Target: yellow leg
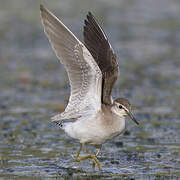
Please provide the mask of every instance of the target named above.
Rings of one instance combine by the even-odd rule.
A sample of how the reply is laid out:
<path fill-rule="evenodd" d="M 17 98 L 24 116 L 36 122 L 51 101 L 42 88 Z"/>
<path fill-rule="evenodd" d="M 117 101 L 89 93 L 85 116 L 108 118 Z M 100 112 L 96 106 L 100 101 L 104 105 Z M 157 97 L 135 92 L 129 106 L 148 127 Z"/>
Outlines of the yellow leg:
<path fill-rule="evenodd" d="M 79 158 L 76 159 L 77 162 L 80 162 L 81 160 L 92 159 L 94 163 L 95 162 L 96 163 L 99 170 L 101 171 L 101 169 L 102 171 L 101 166 L 96 156 L 94 155 L 89 154 L 89 155 Z"/>
<path fill-rule="evenodd" d="M 80 144 L 80 148 L 77 153 L 75 160 L 78 162 L 83 161 L 81 160 L 92 159 L 94 164 L 96 163 L 99 170 L 101 171 L 102 170 L 101 167 L 100 163 L 97 158 L 96 156 L 98 155 L 93 155 L 90 154 L 86 156 L 79 158 L 80 153 L 82 149 L 82 144 Z M 99 153 L 99 149 L 96 153 L 97 154 Z"/>
<path fill-rule="evenodd" d="M 80 148 L 77 153 L 75 159 L 76 161 L 79 157 L 80 153 L 82 149 L 82 144 L 80 142 Z"/>
<path fill-rule="evenodd" d="M 100 148 L 96 148 L 96 152 L 95 156 L 97 159 L 98 153 L 99 155 Z M 93 173 L 95 169 L 95 163 L 97 162 L 93 161 L 92 168 Z"/>

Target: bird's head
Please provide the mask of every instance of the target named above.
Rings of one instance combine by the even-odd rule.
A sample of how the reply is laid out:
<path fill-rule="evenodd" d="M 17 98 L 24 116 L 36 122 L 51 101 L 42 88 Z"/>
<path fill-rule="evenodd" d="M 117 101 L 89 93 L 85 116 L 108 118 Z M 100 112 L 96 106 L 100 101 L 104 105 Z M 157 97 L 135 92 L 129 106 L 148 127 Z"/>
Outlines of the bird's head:
<path fill-rule="evenodd" d="M 138 126 L 139 124 L 139 123 L 132 114 L 131 111 L 131 105 L 127 99 L 123 98 L 119 98 L 115 100 L 113 104 L 113 112 L 119 116 L 129 116 Z"/>

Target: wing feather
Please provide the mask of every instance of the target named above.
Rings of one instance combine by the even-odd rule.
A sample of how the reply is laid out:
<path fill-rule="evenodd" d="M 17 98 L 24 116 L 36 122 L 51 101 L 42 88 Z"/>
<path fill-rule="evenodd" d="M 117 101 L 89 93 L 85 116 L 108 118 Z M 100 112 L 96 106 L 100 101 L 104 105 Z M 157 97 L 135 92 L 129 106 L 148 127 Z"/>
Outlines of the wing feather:
<path fill-rule="evenodd" d="M 93 15 L 89 12 L 85 21 L 84 30 L 84 39 L 85 45 L 94 58 L 98 65 L 101 70 L 103 76 L 102 79 L 102 103 L 107 104 L 111 104 L 112 102 L 111 94 L 113 86 L 118 76 L 118 62 L 115 53 L 114 53 L 110 44 L 107 38 L 107 37 L 102 29 L 95 19 Z"/>
<path fill-rule="evenodd" d="M 55 121 L 66 119 L 75 119 L 83 114 L 88 108 L 90 113 L 97 113 L 101 108 L 101 96 L 102 76 L 101 71 L 98 66 L 94 59 L 88 50 L 63 23 L 48 10 L 41 5 L 40 8 L 42 21 L 44 28 L 44 30 L 57 56 L 65 67 L 67 71 L 71 87 L 71 92 L 68 104 L 64 112 L 59 114 L 52 118 Z"/>

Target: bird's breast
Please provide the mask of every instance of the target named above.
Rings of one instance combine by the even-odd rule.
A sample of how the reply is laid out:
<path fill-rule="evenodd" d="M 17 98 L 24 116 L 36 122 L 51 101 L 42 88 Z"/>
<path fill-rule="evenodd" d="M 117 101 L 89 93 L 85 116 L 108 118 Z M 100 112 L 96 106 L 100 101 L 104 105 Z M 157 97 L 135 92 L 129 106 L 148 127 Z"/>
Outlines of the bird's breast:
<path fill-rule="evenodd" d="M 104 132 L 105 130 L 107 134 L 109 134 L 110 138 L 112 135 L 112 137 L 116 136 L 122 132 L 125 128 L 125 119 L 124 117 L 120 117 L 112 113 L 111 116 L 106 116 L 106 114 L 103 115 L 106 117 L 102 118 L 102 122 L 104 130 Z"/>

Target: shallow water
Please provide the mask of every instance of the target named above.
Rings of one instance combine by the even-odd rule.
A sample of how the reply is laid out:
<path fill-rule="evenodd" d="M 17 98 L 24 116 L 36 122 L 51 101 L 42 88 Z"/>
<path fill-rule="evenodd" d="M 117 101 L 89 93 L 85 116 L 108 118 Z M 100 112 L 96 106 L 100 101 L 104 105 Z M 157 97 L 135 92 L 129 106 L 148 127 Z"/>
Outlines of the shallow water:
<path fill-rule="evenodd" d="M 80 163 L 75 162 L 72 157 L 78 150 L 79 144 L 68 137 L 57 127 L 50 122 L 50 117 L 63 109 L 67 102 L 69 95 L 68 79 L 64 69 L 55 56 L 43 32 L 39 16 L 39 2 L 18 0 L 1 1 L 0 12 L 0 179 L 121 179 L 180 179 L 180 50 L 180 2 L 176 0 L 161 0 L 157 1 L 135 0 L 122 1 L 116 0 L 109 1 L 103 0 L 95 0 L 91 1 L 79 0 L 56 1 L 43 3 L 50 9 L 82 40 L 82 32 L 83 20 L 88 10 L 93 12 L 104 28 L 119 59 L 120 75 L 113 92 L 113 98 L 120 96 L 128 98 L 133 105 L 135 117 L 141 122 L 139 127 L 127 119 L 127 127 L 125 132 L 111 141 L 104 144 L 99 155 L 99 159 L 103 168 L 103 172 L 91 172 L 92 161 L 88 160 Z M 82 155 L 96 150 L 91 146 L 87 146 L 82 153 Z"/>

